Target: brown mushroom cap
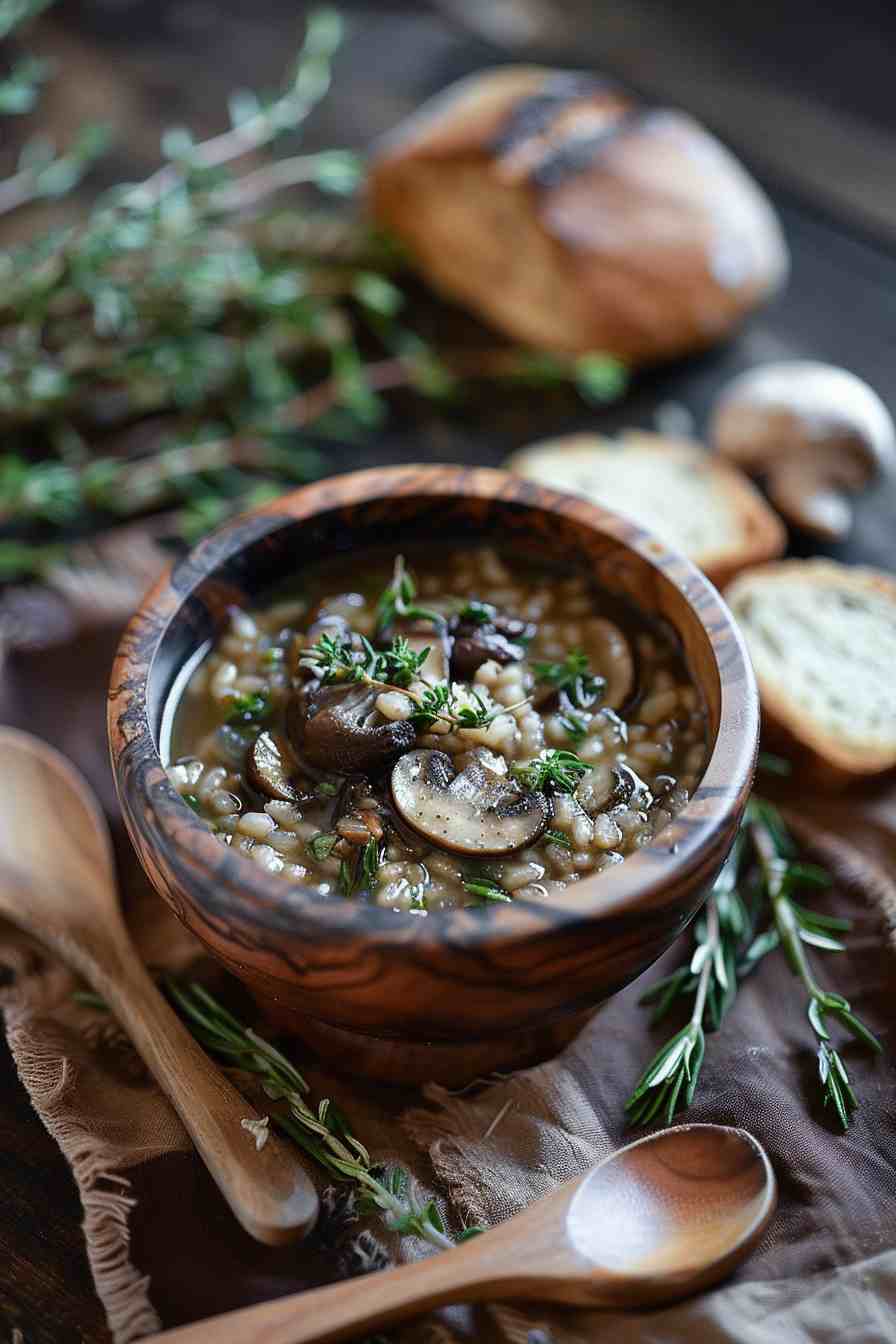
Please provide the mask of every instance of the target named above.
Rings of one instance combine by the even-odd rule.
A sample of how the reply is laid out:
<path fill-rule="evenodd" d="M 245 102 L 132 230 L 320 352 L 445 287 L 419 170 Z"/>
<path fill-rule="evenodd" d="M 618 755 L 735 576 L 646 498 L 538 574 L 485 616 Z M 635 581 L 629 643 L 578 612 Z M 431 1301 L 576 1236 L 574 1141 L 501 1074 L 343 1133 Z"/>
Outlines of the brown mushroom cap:
<path fill-rule="evenodd" d="M 313 786 L 298 775 L 298 764 L 287 741 L 278 734 L 263 731 L 247 751 L 246 764 L 246 773 L 249 784 L 257 792 L 271 799 L 296 803 L 306 802 L 314 797 Z"/>
<path fill-rule="evenodd" d="M 503 665 L 524 660 L 526 653 L 526 646 L 536 633 L 535 624 L 507 614 L 483 602 L 483 613 L 488 612 L 490 618 L 478 622 L 461 616 L 455 618 L 451 626 L 453 636 L 452 671 L 455 678 L 462 680 L 471 680 L 480 666 L 489 660 Z"/>
<path fill-rule="evenodd" d="M 376 708 L 377 691 L 363 684 L 327 685 L 314 681 L 292 698 L 287 710 L 287 728 L 291 742 L 311 765 L 338 774 L 356 774 L 376 771 L 396 755 L 413 747 L 416 736 L 413 726 L 409 721 L 389 721 Z"/>
<path fill-rule="evenodd" d="M 513 781 L 489 769 L 476 759 L 460 773 L 456 773 L 450 757 L 443 752 L 420 749 L 403 755 L 393 768 L 391 779 L 392 797 L 396 810 L 405 822 L 439 848 L 455 853 L 483 857 L 506 855 L 533 843 L 549 822 L 550 804 L 542 793 L 526 793 Z"/>
<path fill-rule="evenodd" d="M 724 387 L 711 412 L 710 436 L 719 453 L 765 479 L 771 501 L 791 523 L 821 538 L 836 540 L 849 534 L 853 509 L 849 498 L 878 474 L 896 466 L 896 428 L 884 403 L 866 383 L 844 369 L 814 361 L 785 361 L 758 367 L 741 375 Z"/>

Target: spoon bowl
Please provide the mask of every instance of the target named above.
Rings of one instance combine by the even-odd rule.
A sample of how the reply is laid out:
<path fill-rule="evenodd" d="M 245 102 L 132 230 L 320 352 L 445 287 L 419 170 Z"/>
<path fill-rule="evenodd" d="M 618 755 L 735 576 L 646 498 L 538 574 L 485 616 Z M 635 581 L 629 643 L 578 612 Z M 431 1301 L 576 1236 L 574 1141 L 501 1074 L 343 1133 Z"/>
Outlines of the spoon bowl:
<path fill-rule="evenodd" d="M 768 1158 L 758 1142 L 743 1130 L 707 1125 L 692 1125 L 673 1128 L 631 1144 L 592 1171 L 581 1182 L 566 1213 L 569 1244 L 595 1268 L 602 1301 L 611 1292 L 614 1275 L 619 1277 L 623 1302 L 628 1299 L 635 1284 L 644 1301 L 660 1301 L 713 1280 L 750 1249 L 767 1224 L 775 1204 L 775 1180 Z"/>
<path fill-rule="evenodd" d="M 366 1278 L 362 1287 L 352 1281 L 286 1297 L 162 1334 L 158 1344 L 241 1344 L 248 1338 L 266 1344 L 334 1344 L 447 1303 L 510 1299 L 552 1301 L 587 1307 L 641 1308 L 679 1299 L 717 1282 L 746 1258 L 766 1229 L 776 1206 L 776 1181 L 768 1158 L 758 1141 L 741 1129 L 696 1123 L 661 1131 L 625 1147 L 582 1176 L 574 1178 L 508 1221 L 440 1255 Z"/>

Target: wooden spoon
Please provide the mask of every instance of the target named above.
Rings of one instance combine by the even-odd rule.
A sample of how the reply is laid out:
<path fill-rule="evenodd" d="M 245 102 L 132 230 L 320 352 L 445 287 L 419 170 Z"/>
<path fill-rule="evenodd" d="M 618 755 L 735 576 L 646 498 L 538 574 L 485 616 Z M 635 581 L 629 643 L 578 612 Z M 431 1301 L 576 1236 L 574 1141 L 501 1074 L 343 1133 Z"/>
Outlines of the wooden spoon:
<path fill-rule="evenodd" d="M 509 1299 L 548 1300 L 591 1307 L 644 1307 L 682 1297 L 719 1280 L 749 1254 L 770 1220 L 776 1203 L 776 1182 L 769 1160 L 759 1143 L 743 1130 L 711 1125 L 687 1125 L 653 1134 L 624 1148 L 581 1177 L 574 1178 L 505 1223 L 449 1251 L 403 1267 L 240 1310 L 158 1335 L 158 1344 L 321 1344 L 350 1338 L 373 1327 L 382 1327 L 446 1303 Z"/>
<path fill-rule="evenodd" d="M 256 1111 L 235 1090 L 197 1044 L 158 991 L 133 946 L 119 910 L 108 828 L 88 784 L 58 752 L 26 733 L 2 727 L 0 745 L 4 787 L 0 804 L 0 914 L 51 947 L 101 995 L 128 1033 L 142 1058 L 172 1103 L 219 1188 L 243 1227 L 257 1240 L 273 1245 L 299 1238 L 312 1229 L 318 1212 L 318 1196 L 295 1151 L 272 1134 L 259 1152 L 240 1120 L 259 1118 Z"/>

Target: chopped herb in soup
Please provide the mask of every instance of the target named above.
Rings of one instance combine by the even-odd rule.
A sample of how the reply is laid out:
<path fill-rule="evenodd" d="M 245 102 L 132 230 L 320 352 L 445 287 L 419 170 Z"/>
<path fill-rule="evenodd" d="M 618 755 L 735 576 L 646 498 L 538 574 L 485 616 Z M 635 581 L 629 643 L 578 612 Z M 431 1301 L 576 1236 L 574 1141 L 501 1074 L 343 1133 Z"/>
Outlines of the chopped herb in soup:
<path fill-rule="evenodd" d="M 306 580 L 301 598 L 231 612 L 229 626 L 191 678 L 177 710 L 169 775 L 180 795 L 224 842 L 269 872 L 336 898 L 352 898 L 419 915 L 455 906 L 545 899 L 623 859 L 655 836 L 685 804 L 705 766 L 706 728 L 702 704 L 670 632 L 632 613 L 581 575 L 556 572 L 485 548 L 454 550 L 441 565 L 425 557 L 331 563 Z"/>

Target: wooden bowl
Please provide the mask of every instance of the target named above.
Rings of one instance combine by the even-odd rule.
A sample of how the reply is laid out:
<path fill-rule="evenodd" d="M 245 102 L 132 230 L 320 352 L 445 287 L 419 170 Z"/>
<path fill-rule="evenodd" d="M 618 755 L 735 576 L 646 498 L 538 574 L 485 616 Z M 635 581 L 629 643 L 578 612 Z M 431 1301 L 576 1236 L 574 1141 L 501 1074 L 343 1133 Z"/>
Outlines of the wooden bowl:
<path fill-rule="evenodd" d="M 493 1069 L 526 1065 L 561 1048 L 595 1006 L 633 980 L 666 948 L 698 910 L 732 843 L 752 782 L 759 728 L 758 696 L 743 643 L 719 594 L 691 564 L 632 523 L 586 502 L 493 470 L 411 466 L 358 472 L 311 485 L 230 523 L 201 543 L 153 587 L 123 635 L 111 678 L 107 721 L 117 787 L 131 839 L 152 882 L 187 927 L 252 991 L 278 1025 L 308 1039 L 347 1071 L 405 1082 L 435 1078 L 455 1085 Z M 604 586 L 674 626 L 707 706 L 711 752 L 705 775 L 690 803 L 654 841 L 619 865 L 575 885 L 557 899 L 434 913 L 423 919 L 290 886 L 220 843 L 172 789 L 159 754 L 164 715 L 186 665 L 225 625 L 230 604 L 255 603 L 276 583 L 322 554 L 383 544 L 397 548 L 422 539 L 434 547 L 483 539 L 585 568 Z"/>

